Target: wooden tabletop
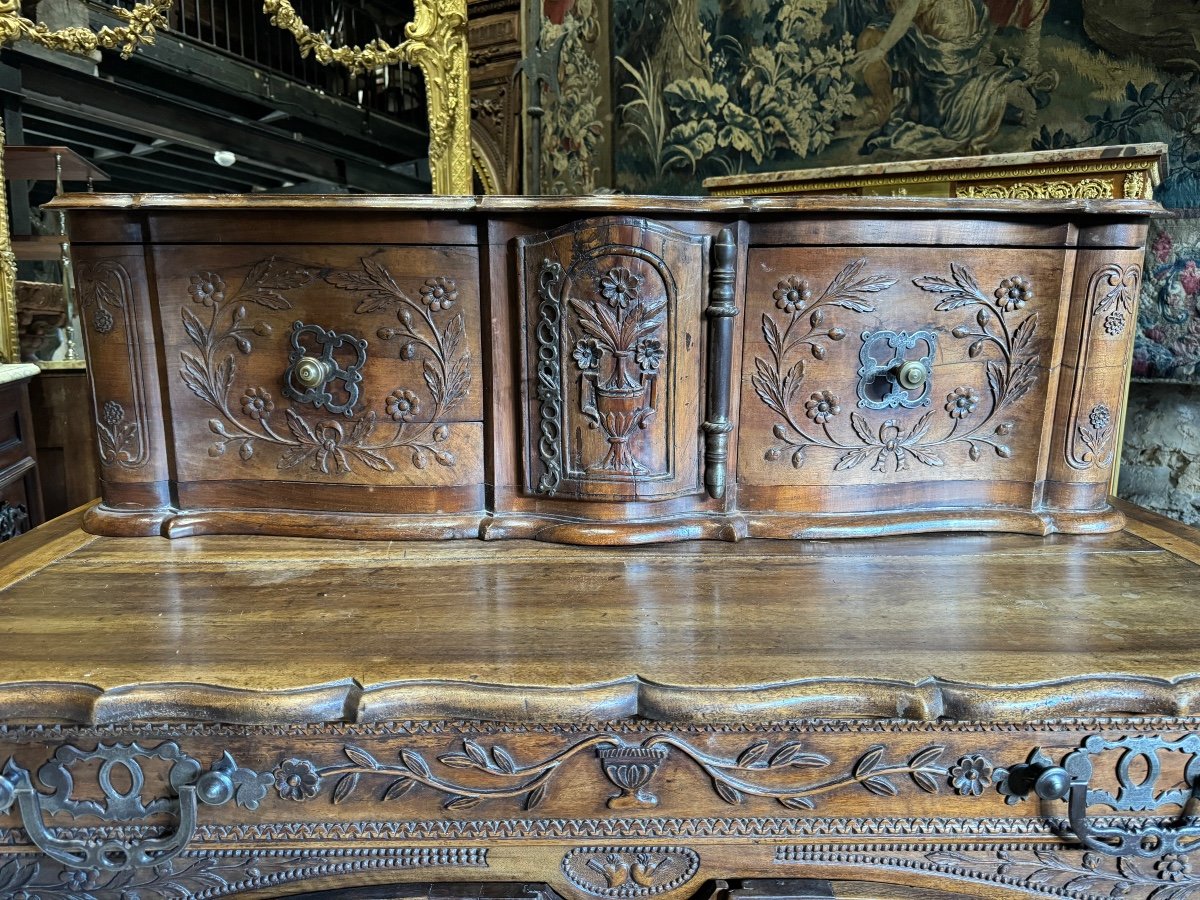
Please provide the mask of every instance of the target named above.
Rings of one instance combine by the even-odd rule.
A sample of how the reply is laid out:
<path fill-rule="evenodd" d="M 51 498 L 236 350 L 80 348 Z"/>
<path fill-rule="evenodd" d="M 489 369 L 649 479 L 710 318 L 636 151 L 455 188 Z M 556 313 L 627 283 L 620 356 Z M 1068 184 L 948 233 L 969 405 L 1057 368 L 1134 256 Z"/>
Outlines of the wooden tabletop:
<path fill-rule="evenodd" d="M 523 721 L 615 718 L 630 715 L 689 720 L 774 720 L 814 715 L 1015 720 L 1076 715 L 1200 715 L 1200 543 L 1195 532 L 1130 507 L 1127 531 L 1107 536 L 1038 538 L 1015 535 L 935 535 L 851 541 L 700 543 L 620 549 L 576 548 L 521 542 L 399 543 L 226 536 L 183 539 L 94 537 L 79 530 L 77 513 L 50 523 L 0 549 L 0 721 L 114 722 L 132 718 L 184 718 L 249 723 L 475 717 Z"/>

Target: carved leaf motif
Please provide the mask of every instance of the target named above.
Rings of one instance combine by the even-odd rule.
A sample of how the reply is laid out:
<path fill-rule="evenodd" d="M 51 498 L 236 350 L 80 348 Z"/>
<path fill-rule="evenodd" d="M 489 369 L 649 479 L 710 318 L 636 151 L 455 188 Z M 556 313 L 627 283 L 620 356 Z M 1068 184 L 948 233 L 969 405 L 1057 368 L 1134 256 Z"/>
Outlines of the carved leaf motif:
<path fill-rule="evenodd" d="M 774 355 L 776 360 L 780 359 L 783 355 L 780 351 L 780 343 L 779 326 L 775 324 L 775 320 L 769 316 L 764 314 L 762 318 L 762 324 L 763 338 Z"/>
<path fill-rule="evenodd" d="M 394 466 L 388 459 L 377 452 L 370 449 L 358 447 L 346 447 L 346 451 L 375 471 L 386 472 L 394 471 Z"/>
<path fill-rule="evenodd" d="M 434 403 L 439 405 L 442 400 L 442 382 L 441 375 L 437 368 L 427 359 L 423 361 L 422 370 L 422 376 L 428 390 Z"/>
<path fill-rule="evenodd" d="M 544 783 L 539 785 L 528 793 L 525 798 L 524 805 L 524 809 L 528 811 L 537 807 L 542 801 L 546 794 L 546 786 Z"/>
<path fill-rule="evenodd" d="M 751 377 L 751 382 L 760 400 L 770 409 L 780 415 L 786 415 L 786 404 L 783 399 L 780 386 L 777 382 L 775 374 L 764 360 L 760 358 L 755 358 L 756 371 Z"/>
<path fill-rule="evenodd" d="M 197 316 L 188 307 L 183 307 L 182 312 L 182 318 L 184 325 L 185 331 L 190 339 L 198 346 L 203 346 L 207 338 L 205 328 Z"/>
<path fill-rule="evenodd" d="M 464 810 L 477 806 L 481 798 L 455 795 L 451 797 L 443 804 L 443 808 L 449 810 Z"/>
<path fill-rule="evenodd" d="M 785 407 L 791 405 L 800 389 L 804 376 L 804 361 L 797 361 L 788 371 L 784 378 L 780 394 Z"/>
<path fill-rule="evenodd" d="M 784 766 L 789 764 L 794 754 L 798 752 L 802 746 L 800 742 L 796 741 L 789 741 L 780 746 L 772 756 L 769 762 L 770 767 Z"/>
<path fill-rule="evenodd" d="M 877 768 L 886 749 L 884 745 L 874 745 L 865 752 L 858 760 L 855 764 L 852 770 L 852 776 L 857 779 L 864 777 Z"/>
<path fill-rule="evenodd" d="M 921 771 L 914 771 L 910 773 L 912 779 L 919 788 L 928 793 L 935 794 L 939 792 L 938 784 L 935 778 L 927 772 Z"/>
<path fill-rule="evenodd" d="M 893 782 L 886 778 L 881 776 L 872 776 L 862 781 L 862 786 L 872 793 L 881 796 L 896 796 L 898 793 L 898 789 Z"/>
<path fill-rule="evenodd" d="M 766 754 L 769 749 L 769 743 L 764 741 L 752 745 L 747 748 L 741 753 L 737 759 L 737 765 L 743 767 L 749 767 L 760 760 Z"/>
<path fill-rule="evenodd" d="M 420 754 L 414 751 L 405 748 L 400 750 L 400 758 L 404 765 L 413 772 L 426 778 L 430 777 L 431 772 L 428 765 Z"/>
<path fill-rule="evenodd" d="M 306 421 L 292 408 L 286 409 L 286 418 L 289 429 L 295 438 L 303 444 L 316 445 L 318 441 L 316 436 Z"/>
<path fill-rule="evenodd" d="M 907 448 L 922 464 L 932 467 L 940 467 L 944 465 L 943 459 L 935 453 L 918 445 L 914 445 Z"/>
<path fill-rule="evenodd" d="M 915 769 L 920 769 L 930 765 L 937 761 L 945 750 L 945 746 L 935 745 L 920 751 L 911 758 L 909 765 Z"/>
<path fill-rule="evenodd" d="M 909 434 L 905 440 L 906 444 L 917 442 L 928 434 L 930 427 L 933 412 L 931 411 L 924 414 L 913 427 Z"/>
<path fill-rule="evenodd" d="M 187 387 L 202 400 L 211 405 L 219 405 L 219 401 L 214 395 L 209 385 L 205 367 L 201 360 L 189 353 L 183 352 L 181 356 L 182 365 L 181 370 L 181 377 Z"/>
<path fill-rule="evenodd" d="M 814 808 L 814 803 L 809 799 L 804 797 L 797 796 L 793 797 L 783 797 L 778 800 L 784 806 L 790 809 L 801 809 L 810 810 Z"/>
<path fill-rule="evenodd" d="M 833 280 L 817 302 L 837 306 L 861 313 L 874 311 L 874 307 L 857 299 L 854 295 L 861 292 L 871 293 L 884 290 L 894 285 L 897 280 L 882 276 L 871 276 L 861 279 L 856 278 L 869 261 L 863 257 L 853 261 L 843 268 Z"/>
<path fill-rule="evenodd" d="M 363 272 L 347 271 L 331 272 L 324 276 L 327 282 L 340 289 L 366 292 L 354 311 L 359 314 L 376 312 L 407 298 L 387 268 L 369 257 L 361 257 L 360 262 Z"/>
<path fill-rule="evenodd" d="M 456 753 L 447 753 L 437 757 L 439 763 L 452 768 L 475 768 L 476 764 L 472 759 L 464 754 Z"/>
<path fill-rule="evenodd" d="M 350 773 L 345 775 L 336 783 L 332 796 L 332 803 L 338 804 L 344 801 L 350 796 L 357 786 L 359 781 L 359 773 Z"/>
<path fill-rule="evenodd" d="M 506 774 L 514 774 L 517 768 L 514 759 L 502 748 L 497 746 L 492 749 L 492 754 L 498 768 Z"/>
<path fill-rule="evenodd" d="M 361 766 L 372 769 L 379 769 L 379 762 L 370 754 L 364 750 L 354 745 L 346 744 L 344 748 L 345 755 L 354 763 Z"/>
<path fill-rule="evenodd" d="M 488 768 L 489 764 L 486 751 L 476 742 L 469 740 L 464 740 L 464 748 L 468 756 L 481 768 Z"/>
<path fill-rule="evenodd" d="M 867 449 L 858 449 L 849 451 L 839 458 L 834 467 L 834 471 L 842 471 L 854 468 L 866 461 L 869 458 L 871 451 Z"/>
<path fill-rule="evenodd" d="M 714 777 L 712 781 L 715 792 L 724 802 L 735 805 L 740 803 L 742 799 L 741 793 L 724 782 Z"/>
<path fill-rule="evenodd" d="M 399 799 L 411 791 L 416 783 L 412 779 L 406 778 L 399 778 L 391 783 L 385 791 L 382 800 L 387 801 Z"/>
<path fill-rule="evenodd" d="M 856 412 L 851 412 L 850 417 L 852 428 L 858 438 L 866 444 L 875 444 L 875 438 L 865 418 L 860 414 Z"/>
<path fill-rule="evenodd" d="M 1038 317 L 1035 312 L 1021 322 L 1013 333 L 1011 351 L 1014 356 L 1024 352 L 1032 340 L 1036 330 Z"/>

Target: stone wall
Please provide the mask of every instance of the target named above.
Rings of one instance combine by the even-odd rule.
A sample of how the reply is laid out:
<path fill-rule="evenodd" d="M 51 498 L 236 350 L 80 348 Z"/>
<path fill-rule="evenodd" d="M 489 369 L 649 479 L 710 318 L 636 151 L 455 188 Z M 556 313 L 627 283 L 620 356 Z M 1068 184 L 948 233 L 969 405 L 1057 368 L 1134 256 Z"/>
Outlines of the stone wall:
<path fill-rule="evenodd" d="M 1135 383 L 1131 388 L 1118 490 L 1120 497 L 1188 524 L 1200 526 L 1200 387 L 1171 384 Z"/>

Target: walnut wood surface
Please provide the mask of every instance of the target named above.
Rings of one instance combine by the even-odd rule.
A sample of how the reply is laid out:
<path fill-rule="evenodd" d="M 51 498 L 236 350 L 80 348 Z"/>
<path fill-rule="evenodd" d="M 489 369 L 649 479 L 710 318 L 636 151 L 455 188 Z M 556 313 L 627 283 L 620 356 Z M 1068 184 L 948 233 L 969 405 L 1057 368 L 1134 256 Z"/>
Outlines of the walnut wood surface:
<path fill-rule="evenodd" d="M 1200 712 L 1194 649 L 1200 637 L 1193 615 L 1200 551 L 1196 536 L 1139 516 L 1127 531 L 1107 536 L 1039 539 L 1010 535 L 908 537 L 841 543 L 744 542 L 736 546 L 687 544 L 618 550 L 564 549 L 526 543 L 410 544 L 221 536 L 175 540 L 96 538 L 77 531 L 77 516 L 58 520 L 5 551 L 0 706 L 9 712 L 32 709 L 25 685 L 60 694 L 64 719 L 134 718 L 147 703 L 244 720 L 359 720 L 405 715 L 608 716 L 638 713 L 686 720 L 731 714 L 755 719 L 814 714 L 1023 719 L 1031 715 L 1136 712 L 1184 715 Z M 81 584 L 95 600 L 81 603 Z"/>

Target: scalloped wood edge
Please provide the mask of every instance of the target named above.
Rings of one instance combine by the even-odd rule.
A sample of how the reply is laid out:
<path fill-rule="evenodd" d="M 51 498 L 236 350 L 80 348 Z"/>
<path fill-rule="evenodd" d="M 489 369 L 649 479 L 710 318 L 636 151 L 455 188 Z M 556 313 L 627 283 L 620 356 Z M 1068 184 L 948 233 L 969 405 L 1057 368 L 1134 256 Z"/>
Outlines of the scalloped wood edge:
<path fill-rule="evenodd" d="M 16 682 L 0 684 L 0 722 L 9 725 L 76 725 L 109 726 L 149 720 L 172 720 L 252 726 L 265 725 L 461 720 L 513 723 L 562 722 L 607 722 L 634 717 L 679 724 L 763 723 L 809 719 L 871 719 L 914 722 L 986 722 L 998 724 L 1026 724 L 1057 719 L 1138 716 L 1192 717 L 1200 715 L 1200 674 L 1168 679 L 1122 674 L 1096 674 L 1036 683 L 992 686 L 957 682 L 934 677 L 915 682 L 884 679 L 817 678 L 741 687 L 698 687 L 660 684 L 635 676 L 592 685 L 542 687 L 439 680 L 418 680 L 364 686 L 352 679 L 279 691 L 250 690 L 212 684 L 160 682 L 106 688 L 79 682 Z"/>
<path fill-rule="evenodd" d="M 479 513 L 432 516 L 266 510 L 124 510 L 108 508 L 99 501 L 84 512 L 83 530 L 97 535 L 181 538 L 214 534 L 269 534 L 278 536 L 370 540 L 527 539 L 580 546 L 637 545 L 694 540 L 739 541 L 746 538 L 820 540 L 947 532 L 991 531 L 1044 536 L 1051 534 L 1099 534 L 1119 531 L 1127 525 L 1124 513 L 1110 505 L 1090 513 L 1007 510 L 981 508 L 879 511 L 866 513 L 810 514 L 686 514 L 632 522 L 590 522 L 545 515 Z"/>

